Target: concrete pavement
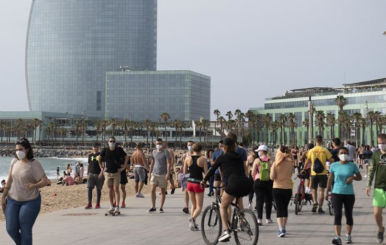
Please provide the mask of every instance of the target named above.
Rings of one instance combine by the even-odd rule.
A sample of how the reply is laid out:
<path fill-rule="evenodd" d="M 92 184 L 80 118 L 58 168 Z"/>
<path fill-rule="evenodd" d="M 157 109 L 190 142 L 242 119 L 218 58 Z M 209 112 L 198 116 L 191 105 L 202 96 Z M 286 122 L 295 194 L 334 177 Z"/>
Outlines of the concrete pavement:
<path fill-rule="evenodd" d="M 177 189 L 175 195 L 167 195 L 164 209 L 165 213 L 148 214 L 147 211 L 150 207 L 150 198 L 148 194 L 143 199 L 130 197 L 127 201 L 128 208 L 121 210 L 122 215 L 114 217 L 110 216 L 105 218 L 104 214 L 108 207 L 108 203 L 102 203 L 102 209 L 86 210 L 82 207 L 54 212 L 40 215 L 34 227 L 34 244 L 53 244 L 57 245 L 66 244 L 104 244 L 108 245 L 115 244 L 166 244 L 170 245 L 177 244 L 204 244 L 200 232 L 191 232 L 188 226 L 188 215 L 182 212 L 183 202 L 183 196 L 181 190 Z M 276 212 L 272 213 L 273 224 L 260 226 L 260 236 L 258 244 L 330 244 L 333 237 L 333 216 L 329 215 L 325 206 L 326 214 L 312 214 L 310 205 L 304 206 L 299 216 L 294 214 L 294 204 L 288 208 L 290 213 L 287 228 L 287 234 L 285 238 L 277 238 L 278 229 L 276 222 Z M 372 210 L 372 199 L 365 195 L 366 178 L 359 182 L 355 182 L 356 200 L 354 211 L 354 227 L 352 237 L 354 244 L 376 244 L 376 227 Z M 0 222 L 0 245 L 13 244 L 5 229 L 5 222 Z M 205 207 L 214 199 L 205 195 Z M 341 234 L 345 235 L 345 225 L 344 225 Z M 235 244 L 233 237 L 228 244 Z M 346 224 L 344 216 L 341 223 Z M 157 191 L 157 206 L 159 199 Z M 201 217 L 197 219 L 200 223 Z"/>

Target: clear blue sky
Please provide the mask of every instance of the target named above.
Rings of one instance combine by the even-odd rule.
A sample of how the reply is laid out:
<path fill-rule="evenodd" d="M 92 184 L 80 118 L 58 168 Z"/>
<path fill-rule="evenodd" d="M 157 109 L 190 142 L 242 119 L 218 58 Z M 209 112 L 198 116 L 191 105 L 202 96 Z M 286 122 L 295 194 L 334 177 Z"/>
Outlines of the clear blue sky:
<path fill-rule="evenodd" d="M 381 35 L 386 29 L 386 0 L 367 0 L 243 0 L 158 0 L 158 69 L 188 69 L 211 76 L 212 80 L 212 92 L 211 111 L 218 109 L 224 114 L 229 110 L 233 111 L 238 108 L 245 112 L 252 107 L 263 106 L 264 98 L 280 95 L 289 89 L 318 86 L 339 86 L 343 83 L 362 81 L 386 77 L 386 36 Z M 28 110 L 26 94 L 24 57 L 26 33 L 31 0 L 2 0 L 0 11 L 0 78 L 1 84 L 0 111 Z"/>

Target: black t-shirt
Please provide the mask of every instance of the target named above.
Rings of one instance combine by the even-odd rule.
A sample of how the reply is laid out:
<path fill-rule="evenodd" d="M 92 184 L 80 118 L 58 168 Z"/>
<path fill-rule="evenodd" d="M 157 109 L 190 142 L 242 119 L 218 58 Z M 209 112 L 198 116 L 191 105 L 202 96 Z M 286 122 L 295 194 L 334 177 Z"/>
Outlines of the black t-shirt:
<path fill-rule="evenodd" d="M 228 153 L 221 155 L 217 157 L 215 163 L 207 174 L 204 179 L 206 181 L 214 174 L 215 170 L 219 167 L 221 167 L 221 171 L 223 172 L 223 176 L 229 178 L 232 176 L 245 176 L 244 160 L 243 160 L 242 156 L 235 152 L 228 152 Z"/>
<path fill-rule="evenodd" d="M 99 151 L 98 153 L 94 154 L 95 153 L 89 154 L 88 158 L 88 162 L 89 172 L 91 174 L 100 174 L 101 171 L 98 160 L 98 156 L 100 155 Z"/>
<path fill-rule="evenodd" d="M 101 153 L 100 155 L 102 158 L 105 163 L 106 161 L 106 172 L 109 173 L 117 173 L 118 168 L 120 168 L 119 164 L 116 164 L 116 162 L 120 162 L 122 166 L 124 163 L 124 159 L 127 154 L 124 151 L 121 147 L 114 147 L 116 148 L 112 151 L 108 148 L 104 148 Z"/>

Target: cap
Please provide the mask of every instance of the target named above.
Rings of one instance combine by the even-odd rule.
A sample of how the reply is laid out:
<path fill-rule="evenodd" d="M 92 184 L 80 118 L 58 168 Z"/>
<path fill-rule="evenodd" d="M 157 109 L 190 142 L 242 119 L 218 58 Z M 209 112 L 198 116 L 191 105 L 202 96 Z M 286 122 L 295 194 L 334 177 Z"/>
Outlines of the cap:
<path fill-rule="evenodd" d="M 235 143 L 232 139 L 228 138 L 225 138 L 225 140 L 223 142 L 224 145 L 229 146 L 233 146 Z"/>
<path fill-rule="evenodd" d="M 265 145 L 261 145 L 258 147 L 259 148 L 255 150 L 255 152 L 264 151 L 268 151 L 268 147 Z"/>

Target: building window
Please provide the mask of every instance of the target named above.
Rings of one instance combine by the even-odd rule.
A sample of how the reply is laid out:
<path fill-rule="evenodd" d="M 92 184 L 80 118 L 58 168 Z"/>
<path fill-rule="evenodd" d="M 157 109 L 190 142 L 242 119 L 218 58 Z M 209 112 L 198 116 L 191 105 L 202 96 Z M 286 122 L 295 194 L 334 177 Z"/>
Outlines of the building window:
<path fill-rule="evenodd" d="M 97 111 L 101 111 L 102 107 L 101 109 L 102 98 L 101 97 L 102 93 L 101 91 L 97 91 L 96 104 L 96 109 Z"/>

